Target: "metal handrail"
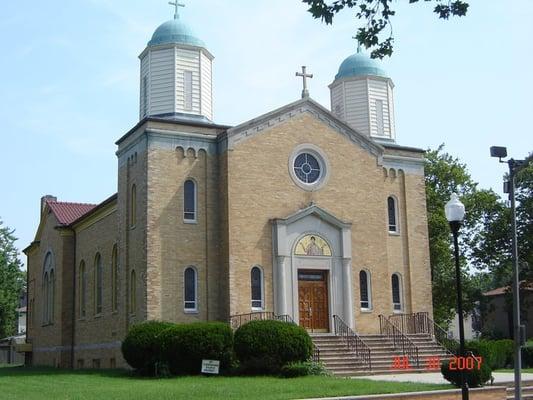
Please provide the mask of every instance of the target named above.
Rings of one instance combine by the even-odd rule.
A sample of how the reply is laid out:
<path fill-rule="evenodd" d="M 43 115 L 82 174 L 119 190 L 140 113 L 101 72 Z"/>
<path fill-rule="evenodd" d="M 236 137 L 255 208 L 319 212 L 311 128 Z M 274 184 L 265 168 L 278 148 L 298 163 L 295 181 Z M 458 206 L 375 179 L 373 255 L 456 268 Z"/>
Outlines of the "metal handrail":
<path fill-rule="evenodd" d="M 416 366 L 418 368 L 420 367 L 419 354 L 419 350 L 417 346 L 394 324 L 386 317 L 383 315 L 379 315 L 380 325 L 380 333 L 388 338 L 388 340 L 392 343 L 394 348 L 398 350 L 401 350 L 403 355 L 407 356 Z"/>
<path fill-rule="evenodd" d="M 346 344 L 349 350 L 353 352 L 359 359 L 362 363 L 368 366 L 369 372 L 372 368 L 371 357 L 371 350 L 369 346 L 341 319 L 338 315 L 333 315 L 334 323 L 334 332 L 336 336 L 340 336 Z"/>
<path fill-rule="evenodd" d="M 238 329 L 241 326 L 249 322 L 257 320 L 276 320 L 288 323 L 296 324 L 290 315 L 287 314 L 277 315 L 273 312 L 269 312 L 257 311 L 259 312 L 254 312 L 230 316 L 229 321 L 231 328 L 234 330 Z M 315 362 L 320 362 L 320 349 L 312 341 L 312 350 L 311 359 Z"/>
<path fill-rule="evenodd" d="M 394 324 L 405 334 L 415 334 L 424 333 L 432 336 L 434 340 L 444 348 L 449 355 L 452 355 L 457 353 L 460 344 L 454 339 L 449 338 L 447 332 L 430 318 L 428 312 L 417 312 L 419 313 L 405 314 L 397 314 L 389 316 L 389 320 Z"/>

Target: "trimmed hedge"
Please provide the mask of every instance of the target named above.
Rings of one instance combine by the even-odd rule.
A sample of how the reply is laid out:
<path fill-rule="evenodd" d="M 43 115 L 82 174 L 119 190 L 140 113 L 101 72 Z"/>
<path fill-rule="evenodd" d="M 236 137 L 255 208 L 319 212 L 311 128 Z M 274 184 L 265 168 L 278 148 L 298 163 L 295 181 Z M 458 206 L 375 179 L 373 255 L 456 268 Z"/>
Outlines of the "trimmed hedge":
<path fill-rule="evenodd" d="M 486 363 L 482 363 L 480 369 L 475 368 L 471 370 L 464 370 L 465 378 L 467 382 L 469 388 L 473 388 L 477 387 L 482 386 L 491 379 L 491 374 L 492 370 Z M 449 370 L 449 361 L 441 364 L 441 370 L 443 377 L 457 387 L 461 387 L 461 371 L 457 370 Z"/>
<path fill-rule="evenodd" d="M 227 371 L 231 364 L 233 357 L 233 333 L 229 324 L 217 322 L 200 322 L 196 323 L 175 325 L 167 329 L 162 333 L 161 338 L 162 353 L 171 373 L 176 375 L 191 374 L 201 374 L 202 359 L 218 360 L 221 362 L 220 369 L 221 373 Z"/>
<path fill-rule="evenodd" d="M 513 362 L 513 341 L 509 339 L 504 339 L 500 340 L 478 340 L 466 342 L 465 350 L 474 352 L 474 354 L 479 355 L 483 357 L 483 363 L 487 364 L 492 370 L 504 368 L 509 368 Z"/>
<path fill-rule="evenodd" d="M 153 375 L 157 373 L 158 364 L 161 363 L 163 357 L 160 344 L 160 334 L 164 331 L 175 324 L 157 321 L 149 321 L 132 326 L 121 345 L 122 355 L 129 365 L 143 375 Z"/>
<path fill-rule="evenodd" d="M 307 361 L 303 362 L 294 362 L 284 365 L 281 369 L 281 376 L 288 378 L 298 377 L 305 376 L 313 375 L 318 376 L 330 376 L 329 372 L 327 371 L 322 363 L 318 363 L 311 361 Z"/>
<path fill-rule="evenodd" d="M 312 353 L 312 341 L 306 330 L 301 327 L 291 323 L 269 320 L 253 321 L 241 326 L 235 333 L 234 346 L 236 355 L 241 364 L 242 372 L 257 374 L 279 373 L 283 366 L 291 362 L 303 362 L 308 360 Z"/>

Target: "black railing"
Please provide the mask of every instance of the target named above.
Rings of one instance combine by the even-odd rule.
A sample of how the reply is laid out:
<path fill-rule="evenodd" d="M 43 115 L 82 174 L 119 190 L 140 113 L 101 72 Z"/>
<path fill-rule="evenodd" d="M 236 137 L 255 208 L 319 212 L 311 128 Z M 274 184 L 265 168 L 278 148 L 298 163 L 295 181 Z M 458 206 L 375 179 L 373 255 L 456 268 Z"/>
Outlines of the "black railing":
<path fill-rule="evenodd" d="M 369 346 L 337 315 L 333 315 L 334 323 L 334 332 L 336 336 L 340 336 L 344 341 L 350 351 L 354 353 L 359 360 L 365 365 L 368 366 L 369 372 L 372 368 L 371 361 L 371 351 Z"/>
<path fill-rule="evenodd" d="M 411 361 L 418 369 L 420 366 L 419 355 L 419 351 L 417 346 L 394 324 L 386 317 L 383 315 L 379 315 L 380 325 L 380 331 L 381 335 L 385 335 L 389 341 L 393 344 L 394 348 L 401 351 L 403 355 L 408 357 Z"/>
<path fill-rule="evenodd" d="M 427 334 L 433 337 L 435 341 L 441 345 L 450 355 L 455 354 L 458 350 L 459 344 L 456 340 L 449 338 L 447 332 L 433 321 L 429 316 L 429 312 L 417 312 L 419 313 L 405 314 L 397 314 L 389 316 L 389 320 L 405 334 Z"/>
<path fill-rule="evenodd" d="M 272 312 L 253 312 L 251 313 L 241 314 L 230 316 L 229 322 L 232 329 L 235 330 L 241 326 L 249 322 L 257 320 L 276 320 L 288 323 L 296 324 L 295 323 L 291 316 L 286 314 L 278 315 Z M 316 362 L 320 362 L 320 351 L 318 347 L 312 342 L 312 352 L 311 357 L 312 361 Z"/>

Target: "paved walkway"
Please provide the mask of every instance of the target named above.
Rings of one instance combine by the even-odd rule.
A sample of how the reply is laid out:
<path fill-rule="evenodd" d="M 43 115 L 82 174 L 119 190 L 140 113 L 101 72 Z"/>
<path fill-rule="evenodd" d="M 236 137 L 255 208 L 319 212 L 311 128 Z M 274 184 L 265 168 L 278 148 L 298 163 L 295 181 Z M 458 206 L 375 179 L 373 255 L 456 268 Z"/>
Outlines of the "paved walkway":
<path fill-rule="evenodd" d="M 449 382 L 445 380 L 440 372 L 427 372 L 425 373 L 408 373 L 400 374 L 378 375 L 374 375 L 353 377 L 353 379 L 367 379 L 381 381 L 408 382 L 424 383 L 445 384 Z M 514 374 L 510 372 L 493 372 L 494 382 L 493 384 L 497 384 L 509 382 L 514 382 Z M 533 381 L 533 373 L 521 373 L 522 381 Z"/>

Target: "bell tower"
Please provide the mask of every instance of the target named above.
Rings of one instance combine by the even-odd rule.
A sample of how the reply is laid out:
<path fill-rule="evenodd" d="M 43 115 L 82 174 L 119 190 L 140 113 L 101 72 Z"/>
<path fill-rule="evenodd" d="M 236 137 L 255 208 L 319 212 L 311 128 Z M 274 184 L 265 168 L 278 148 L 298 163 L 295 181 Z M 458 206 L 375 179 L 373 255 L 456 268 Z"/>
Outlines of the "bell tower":
<path fill-rule="evenodd" d="M 188 25 L 183 22 L 180 16 L 179 8 L 185 6 L 177 1 L 169 3 L 175 7 L 174 18 L 161 24 L 155 31 L 145 50 L 140 55 L 140 96 L 139 119 L 149 116 L 157 116 L 166 118 L 179 117 L 192 117 L 204 119 L 211 121 L 213 117 L 212 68 L 213 56 L 207 49 L 203 41 L 196 36 Z"/>
<path fill-rule="evenodd" d="M 388 142 L 395 142 L 394 111 L 393 90 L 394 84 L 376 60 L 369 58 L 359 47 L 356 53 L 346 58 L 341 64 L 333 82 L 329 85 L 331 101 L 331 111 L 338 117 L 343 120 L 359 132 L 379 141 Z"/>

